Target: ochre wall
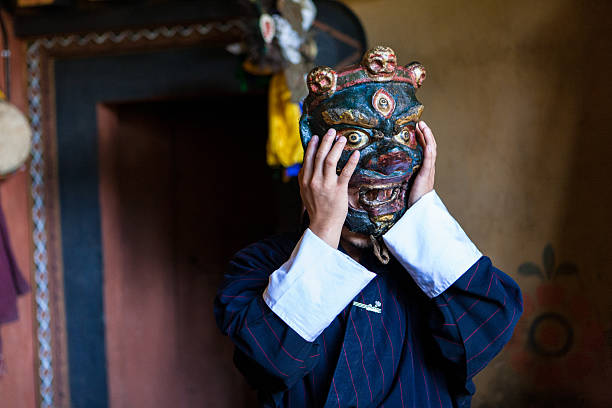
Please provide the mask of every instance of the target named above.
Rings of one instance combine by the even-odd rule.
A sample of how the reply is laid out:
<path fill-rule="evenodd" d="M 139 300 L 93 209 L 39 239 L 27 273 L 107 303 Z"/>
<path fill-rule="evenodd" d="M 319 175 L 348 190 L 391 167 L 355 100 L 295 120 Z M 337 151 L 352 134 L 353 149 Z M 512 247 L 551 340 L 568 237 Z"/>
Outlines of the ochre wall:
<path fill-rule="evenodd" d="M 609 273 L 612 250 L 610 204 L 612 198 L 609 177 L 612 170 L 609 116 L 610 80 L 610 1 L 512 1 L 344 0 L 359 17 L 367 32 L 369 45 L 389 45 L 397 52 L 401 64 L 417 60 L 426 66 L 429 75 L 418 95 L 425 108 L 422 118 L 432 127 L 439 146 L 436 188 L 446 204 L 476 244 L 501 269 L 513 276 L 523 288 L 526 310 L 511 344 L 478 378 L 474 407 L 519 407 L 612 406 L 612 380 L 610 331 L 612 324 L 612 277 Z M 557 265 L 567 261 L 576 266 L 577 274 L 566 266 L 556 275 L 554 267 L 550 276 L 517 274 L 518 266 L 531 261 L 543 270 L 542 252 L 548 243 L 552 247 Z M 558 351 L 567 343 L 570 350 L 560 356 L 544 356 L 529 343 L 528 332 L 535 329 L 536 343 Z M 553 312 L 570 325 L 558 325 L 558 320 L 541 318 Z"/>

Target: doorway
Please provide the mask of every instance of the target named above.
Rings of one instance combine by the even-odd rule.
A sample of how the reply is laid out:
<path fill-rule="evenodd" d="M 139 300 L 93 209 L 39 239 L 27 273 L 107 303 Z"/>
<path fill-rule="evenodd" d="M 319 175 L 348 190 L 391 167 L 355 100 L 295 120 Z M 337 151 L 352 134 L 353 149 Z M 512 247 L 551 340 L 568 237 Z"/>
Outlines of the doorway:
<path fill-rule="evenodd" d="M 299 195 L 296 183 L 283 184 L 265 164 L 265 142 L 267 131 L 267 101 L 265 95 L 229 94 L 187 99 L 98 105 L 100 199 L 103 251 L 104 306 L 109 404 L 112 408 L 142 407 L 246 407 L 255 405 L 256 398 L 232 363 L 233 345 L 217 330 L 212 310 L 213 300 L 231 255 L 246 245 L 276 232 L 296 227 L 300 209 Z"/>

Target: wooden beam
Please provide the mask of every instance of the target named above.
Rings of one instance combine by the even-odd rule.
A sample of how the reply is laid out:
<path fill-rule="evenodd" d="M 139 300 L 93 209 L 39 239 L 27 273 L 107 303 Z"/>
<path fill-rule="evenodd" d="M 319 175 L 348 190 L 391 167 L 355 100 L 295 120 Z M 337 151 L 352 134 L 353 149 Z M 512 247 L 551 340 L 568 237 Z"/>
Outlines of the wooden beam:
<path fill-rule="evenodd" d="M 122 3 L 100 4 L 84 9 L 52 7 L 29 9 L 19 9 L 15 11 L 15 34 L 19 37 L 33 37 L 58 34 L 72 33 L 99 32 L 119 29 L 181 24 L 215 20 L 220 21 L 233 18 L 244 14 L 244 9 L 232 2 L 214 0 L 216 1 L 178 1 L 166 3 L 148 4 L 144 3 L 128 4 Z"/>

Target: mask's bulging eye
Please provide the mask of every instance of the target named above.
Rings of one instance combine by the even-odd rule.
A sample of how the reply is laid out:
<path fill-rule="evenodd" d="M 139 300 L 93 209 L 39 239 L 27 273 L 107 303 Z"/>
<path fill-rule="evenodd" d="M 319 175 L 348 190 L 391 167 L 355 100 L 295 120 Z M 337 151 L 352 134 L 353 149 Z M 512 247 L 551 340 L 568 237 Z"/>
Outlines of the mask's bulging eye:
<path fill-rule="evenodd" d="M 388 93 L 385 89 L 381 88 L 374 93 L 372 100 L 372 105 L 374 109 L 384 117 L 387 118 L 391 117 L 392 114 L 395 109 L 395 101 L 392 95 Z"/>
<path fill-rule="evenodd" d="M 369 137 L 365 132 L 355 129 L 345 129 L 338 132 L 338 135 L 344 136 L 347 140 L 346 144 L 345 149 L 349 150 L 353 150 L 358 149 L 366 145 L 369 141 Z"/>
<path fill-rule="evenodd" d="M 417 144 L 415 134 L 415 126 L 409 125 L 402 128 L 399 133 L 394 136 L 394 140 L 398 143 L 405 145 L 411 148 L 416 148 Z"/>

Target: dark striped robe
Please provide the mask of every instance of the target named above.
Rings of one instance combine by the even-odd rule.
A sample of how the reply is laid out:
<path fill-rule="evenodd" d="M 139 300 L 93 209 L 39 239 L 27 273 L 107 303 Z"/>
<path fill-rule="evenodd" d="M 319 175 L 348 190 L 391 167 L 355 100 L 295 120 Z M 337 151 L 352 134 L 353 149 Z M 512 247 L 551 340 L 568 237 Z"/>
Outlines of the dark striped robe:
<path fill-rule="evenodd" d="M 522 301 L 519 288 L 513 280 L 491 264 L 490 258 L 482 257 L 451 286 L 433 300 L 427 297 L 398 262 L 393 259 L 388 265 L 381 265 L 372 255 L 366 255 L 361 264 L 378 275 L 354 298 L 358 303 L 375 305 L 379 301 L 381 313 L 369 311 L 350 302 L 345 308 L 314 342 L 307 342 L 271 311 L 262 298 L 269 276 L 288 259 L 300 237 L 286 235 L 272 238 L 250 246 L 236 254 L 215 300 L 215 315 L 220 328 L 236 345 L 235 364 L 257 390 L 263 407 L 468 407 L 475 390 L 472 379 L 502 348 L 509 339 L 522 311 Z"/>

